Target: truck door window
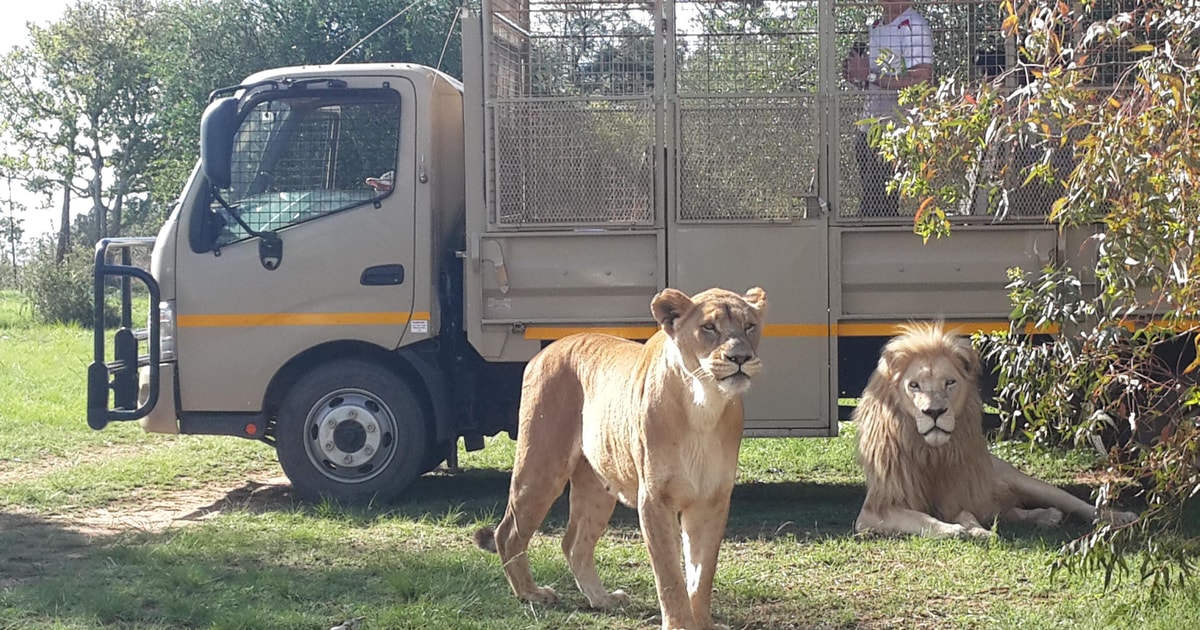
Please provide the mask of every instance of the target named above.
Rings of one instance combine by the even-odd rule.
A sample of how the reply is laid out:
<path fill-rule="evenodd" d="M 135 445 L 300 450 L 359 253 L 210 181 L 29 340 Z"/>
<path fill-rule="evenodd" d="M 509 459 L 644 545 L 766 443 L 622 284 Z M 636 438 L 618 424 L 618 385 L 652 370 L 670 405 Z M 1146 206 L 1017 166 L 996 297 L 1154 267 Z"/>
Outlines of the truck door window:
<path fill-rule="evenodd" d="M 399 139 L 400 105 L 397 93 L 387 90 L 328 90 L 329 94 L 274 97 L 255 104 L 245 113 L 234 140 L 230 189 L 220 191 L 223 199 L 255 231 L 272 231 L 374 202 L 391 191 L 378 190 L 367 183 L 367 178 L 391 177 L 396 167 Z M 247 231 L 227 216 L 212 246 L 217 247 L 248 238 Z M 228 212 L 217 200 L 208 199 L 212 213 L 196 212 L 209 220 Z M 213 230 L 193 230 L 195 235 Z"/>

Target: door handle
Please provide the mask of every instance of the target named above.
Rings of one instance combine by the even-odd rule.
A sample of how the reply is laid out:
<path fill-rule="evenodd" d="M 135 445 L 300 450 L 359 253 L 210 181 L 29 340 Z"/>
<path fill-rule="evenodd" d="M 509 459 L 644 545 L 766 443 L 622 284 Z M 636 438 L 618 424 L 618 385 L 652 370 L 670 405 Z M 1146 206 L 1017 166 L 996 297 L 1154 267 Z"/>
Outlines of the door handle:
<path fill-rule="evenodd" d="M 404 279 L 404 266 L 400 264 L 383 264 L 369 267 L 363 270 L 360 279 L 360 284 L 367 286 L 377 286 L 398 285 L 403 283 Z"/>

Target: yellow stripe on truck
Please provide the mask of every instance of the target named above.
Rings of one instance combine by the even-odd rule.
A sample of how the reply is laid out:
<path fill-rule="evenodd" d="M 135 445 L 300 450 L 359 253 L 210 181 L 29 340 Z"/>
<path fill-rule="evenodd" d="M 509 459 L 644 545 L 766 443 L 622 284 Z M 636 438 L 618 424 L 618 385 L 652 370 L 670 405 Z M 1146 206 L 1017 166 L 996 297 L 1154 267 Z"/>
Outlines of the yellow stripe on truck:
<path fill-rule="evenodd" d="M 827 337 L 831 336 L 848 337 L 891 337 L 899 334 L 906 322 L 874 322 L 870 323 L 812 324 L 767 324 L 762 334 L 767 337 Z M 580 332 L 597 332 L 634 340 L 648 339 L 658 328 L 650 326 L 641 327 L 635 326 L 629 327 L 533 326 L 525 329 L 524 337 L 531 340 L 555 340 Z M 964 334 L 979 332 L 991 333 L 1009 330 L 1009 321 L 995 321 L 965 322 L 960 323 L 946 322 L 946 329 Z M 1035 329 L 1029 327 L 1025 332 L 1052 334 L 1057 332 L 1057 328 Z"/>
<path fill-rule="evenodd" d="M 869 336 L 888 337 L 895 336 L 901 333 L 901 328 L 908 322 L 880 323 L 860 323 L 851 322 L 832 325 L 834 335 L 844 337 L 854 337 Z M 1011 323 L 1002 319 L 992 321 L 962 322 L 945 322 L 946 331 L 967 335 L 979 332 L 987 334 L 1008 331 Z M 1025 330 L 1025 334 L 1054 334 L 1058 332 L 1057 326 L 1050 326 L 1042 328 L 1027 326 Z"/>
<path fill-rule="evenodd" d="M 412 320 L 429 320 L 429 312 L 344 312 L 340 313 L 243 313 L 221 314 L 180 314 L 177 319 L 177 326 L 183 328 L 214 328 L 306 326 L 406 325 Z M 904 322 L 852 322 L 829 325 L 823 324 L 766 324 L 763 334 L 768 337 L 825 337 L 829 336 L 856 337 L 870 336 L 889 337 L 899 334 Z M 629 339 L 647 339 L 658 330 L 655 326 L 532 326 L 525 329 L 524 338 L 534 340 L 556 340 L 578 332 L 596 332 Z M 1009 330 L 1009 322 L 998 320 L 960 323 L 947 322 L 946 329 L 964 334 L 979 332 L 989 333 Z M 1037 330 L 1028 327 L 1027 333 L 1057 333 L 1057 328 Z"/>
<path fill-rule="evenodd" d="M 177 326 L 181 328 L 226 328 L 249 327 L 310 326 L 407 325 L 410 320 L 429 320 L 431 315 L 427 312 L 344 312 L 342 313 L 247 313 L 225 314 L 180 314 L 177 318 Z"/>
<path fill-rule="evenodd" d="M 525 329 L 524 338 L 532 340 L 556 340 L 580 332 L 590 332 L 610 335 L 627 339 L 648 339 L 657 331 L 657 327 L 649 326 L 614 327 L 542 327 L 529 327 Z"/>

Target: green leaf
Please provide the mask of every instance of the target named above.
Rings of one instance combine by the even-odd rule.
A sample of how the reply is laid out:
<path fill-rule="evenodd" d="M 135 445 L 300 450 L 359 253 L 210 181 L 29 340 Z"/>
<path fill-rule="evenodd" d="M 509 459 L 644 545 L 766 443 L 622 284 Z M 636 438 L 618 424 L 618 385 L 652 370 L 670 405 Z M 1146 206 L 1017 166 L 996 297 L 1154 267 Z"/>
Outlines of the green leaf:
<path fill-rule="evenodd" d="M 1068 197 L 1062 196 L 1055 200 L 1051 206 L 1050 212 L 1048 218 L 1051 221 L 1057 221 L 1068 204 Z"/>

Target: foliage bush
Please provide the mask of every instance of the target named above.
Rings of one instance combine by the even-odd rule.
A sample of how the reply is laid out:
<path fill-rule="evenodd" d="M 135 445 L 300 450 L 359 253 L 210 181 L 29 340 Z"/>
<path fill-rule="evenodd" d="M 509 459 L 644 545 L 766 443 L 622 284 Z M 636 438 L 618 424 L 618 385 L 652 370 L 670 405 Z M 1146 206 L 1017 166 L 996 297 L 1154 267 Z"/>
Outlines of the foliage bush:
<path fill-rule="evenodd" d="M 94 256 L 92 248 L 81 242 L 74 243 L 61 262 L 55 259 L 55 245 L 52 239 L 46 238 L 37 243 L 28 262 L 23 268 L 20 290 L 30 304 L 34 318 L 40 323 L 90 326 L 93 321 L 93 274 Z M 116 306 L 106 302 L 105 314 L 106 322 L 116 321 Z"/>
<path fill-rule="evenodd" d="M 1122 4 L 1120 11 L 1097 2 L 1065 3 L 1042 0 L 1002 0 L 1003 33 L 1016 45 L 1019 62 L 995 82 L 971 87 L 949 81 L 906 92 L 907 120 L 874 128 L 877 145 L 897 163 L 899 191 L 920 201 L 914 229 L 927 238 L 949 233 L 964 201 L 984 197 L 997 217 L 1009 213 L 1009 196 L 1031 186 L 1050 192 L 1048 222 L 1061 229 L 1097 227 L 1095 270 L 1055 264 L 1035 273 L 1009 272 L 1014 334 L 1031 327 L 1058 331 L 1050 339 L 1022 334 L 996 335 L 986 341 L 985 350 L 999 367 L 1000 404 L 1012 428 L 1037 441 L 1087 443 L 1109 450 L 1113 473 L 1096 498 L 1101 504 L 1123 495 L 1134 495 L 1148 507 L 1134 527 L 1103 527 L 1067 545 L 1062 568 L 1101 570 L 1107 579 L 1128 571 L 1159 588 L 1175 584 L 1193 572 L 1200 541 L 1173 534 L 1200 492 L 1200 362 L 1194 359 L 1200 340 L 1200 254 L 1195 249 L 1200 220 L 1200 16 L 1189 3 L 1146 0 Z M 998 169 L 988 173 L 989 151 L 1021 158 L 995 160 Z M 1080 281 L 1084 274 L 1095 276 L 1094 286 Z"/>
<path fill-rule="evenodd" d="M 20 267 L 14 267 L 11 262 L 4 260 L 0 260 L 0 290 L 7 289 L 14 289 L 18 288 L 20 272 Z"/>

